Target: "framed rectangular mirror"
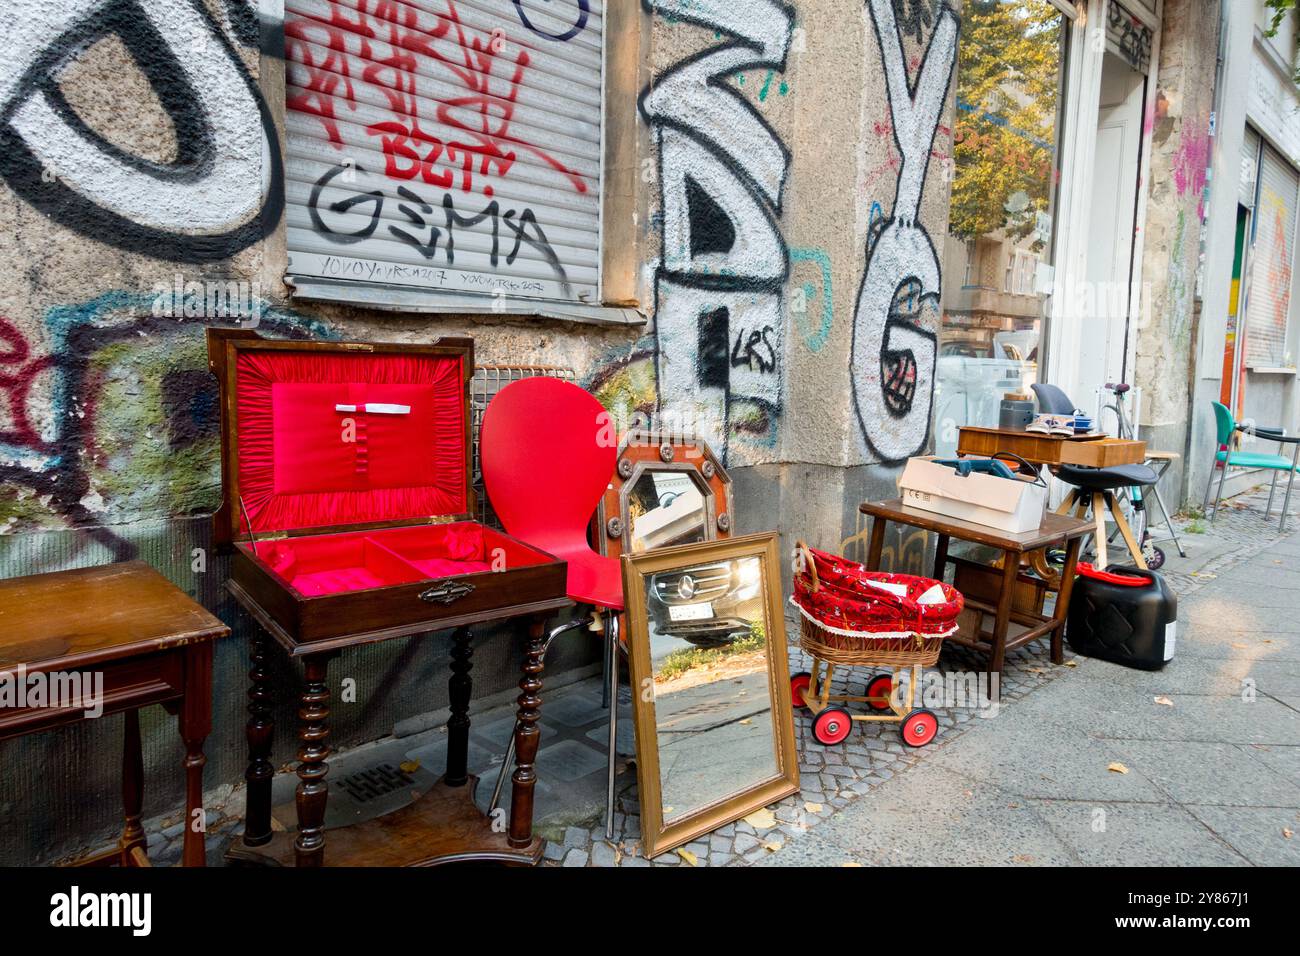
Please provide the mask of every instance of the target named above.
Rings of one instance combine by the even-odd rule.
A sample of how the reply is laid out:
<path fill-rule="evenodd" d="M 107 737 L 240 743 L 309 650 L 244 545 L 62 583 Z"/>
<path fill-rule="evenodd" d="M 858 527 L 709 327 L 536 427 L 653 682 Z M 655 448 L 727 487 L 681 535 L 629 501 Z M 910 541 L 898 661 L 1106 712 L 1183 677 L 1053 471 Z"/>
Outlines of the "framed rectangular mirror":
<path fill-rule="evenodd" d="M 776 533 L 676 546 L 622 556 L 629 633 L 627 637 L 633 700 L 642 834 L 646 857 L 655 857 L 799 790 Z"/>

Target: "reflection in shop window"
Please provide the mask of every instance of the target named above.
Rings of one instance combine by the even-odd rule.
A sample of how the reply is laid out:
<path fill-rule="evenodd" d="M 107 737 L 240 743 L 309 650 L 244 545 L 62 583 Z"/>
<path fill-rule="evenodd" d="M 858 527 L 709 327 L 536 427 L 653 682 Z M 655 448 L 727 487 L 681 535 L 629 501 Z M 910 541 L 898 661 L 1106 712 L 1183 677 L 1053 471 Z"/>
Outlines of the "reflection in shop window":
<path fill-rule="evenodd" d="M 956 427 L 965 424 L 996 426 L 1001 398 L 1007 393 L 1024 391 L 1037 380 L 1040 346 L 1044 331 L 1044 294 L 1052 260 L 1054 208 L 1058 182 L 1061 99 L 1069 21 L 1049 0 L 971 0 L 963 6 L 958 65 L 949 230 L 944 247 L 943 309 L 935 408 L 937 453 L 950 454 L 956 447 Z"/>

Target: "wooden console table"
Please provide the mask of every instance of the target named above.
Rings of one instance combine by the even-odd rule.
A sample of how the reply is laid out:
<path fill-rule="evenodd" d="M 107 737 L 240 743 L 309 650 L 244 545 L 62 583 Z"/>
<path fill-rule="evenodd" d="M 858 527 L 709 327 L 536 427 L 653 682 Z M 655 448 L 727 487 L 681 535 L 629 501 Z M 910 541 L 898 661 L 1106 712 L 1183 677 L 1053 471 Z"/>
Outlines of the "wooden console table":
<path fill-rule="evenodd" d="M 946 640 L 973 649 L 989 657 L 988 672 L 1002 673 L 1006 652 L 1045 636 L 1050 636 L 1052 663 L 1063 662 L 1063 634 L 1081 541 L 1092 529 L 1091 521 L 1048 512 L 1038 530 L 1016 534 L 910 507 L 895 499 L 862 503 L 859 510 L 873 519 L 866 569 L 878 571 L 888 521 L 934 532 L 938 537 L 932 577 L 942 580 L 948 563 L 959 566 L 972 563 L 948 554 L 951 539 L 989 546 L 1002 552 L 1001 566 L 996 569 L 996 599 L 992 604 L 967 597 L 966 606 L 994 618 L 993 628 L 986 632 L 981 626 L 973 636 L 959 633 Z M 1021 557 L 1027 553 L 1061 544 L 1066 547 L 1066 558 L 1061 573 L 1056 605 L 1050 617 L 1012 606 L 1018 586 L 1043 587 L 1044 582 L 1021 571 Z M 1028 628 L 1014 637 L 1007 636 L 1012 621 Z"/>
<path fill-rule="evenodd" d="M 138 709 L 156 703 L 178 717 L 180 735 L 185 745 L 186 810 L 182 865 L 205 865 L 204 833 L 191 824 L 202 811 L 203 744 L 210 731 L 213 641 L 229 635 L 229 628 L 143 562 L 134 561 L 84 569 L 28 576 L 0 581 L 0 674 L 8 680 L 55 674 L 84 681 L 102 674 L 102 714 L 124 713 L 123 792 L 125 827 L 116 849 L 77 862 L 82 865 L 149 865 L 142 826 L 143 768 Z M 25 735 L 87 719 L 87 701 L 62 701 L 60 705 L 0 707 L 0 740 Z"/>
<path fill-rule="evenodd" d="M 251 638 L 248 740 L 247 803 L 244 838 L 226 851 L 230 862 L 282 866 L 422 866 L 454 862 L 483 861 L 531 865 L 540 862 L 544 842 L 532 830 L 536 756 L 540 739 L 541 680 L 547 620 L 572 603 L 566 598 L 554 598 L 444 618 L 435 625 L 426 623 L 366 632 L 304 644 L 296 643 L 252 594 L 231 580 L 226 587 L 259 624 Z M 327 859 L 324 821 L 327 803 L 329 689 L 326 682 L 328 663 L 342 651 L 366 644 L 435 631 L 451 630 L 450 714 L 446 772 L 425 795 L 407 807 L 384 816 L 329 831 L 330 852 Z M 515 732 L 516 755 L 509 823 L 502 833 L 473 803 L 474 777 L 466 773 L 470 722 L 472 629 L 475 625 L 518 619 L 528 625 Z M 303 665 L 305 682 L 300 704 L 298 786 L 295 796 L 298 832 L 272 832 L 272 687 L 267 663 L 268 635 Z"/>

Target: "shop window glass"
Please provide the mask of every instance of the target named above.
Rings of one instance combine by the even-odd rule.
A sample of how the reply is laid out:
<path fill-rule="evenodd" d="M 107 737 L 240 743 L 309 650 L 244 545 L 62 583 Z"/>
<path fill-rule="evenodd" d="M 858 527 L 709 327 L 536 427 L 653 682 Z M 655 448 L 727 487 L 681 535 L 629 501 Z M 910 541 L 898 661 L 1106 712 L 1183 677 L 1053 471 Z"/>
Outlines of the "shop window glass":
<path fill-rule="evenodd" d="M 936 449 L 941 455 L 953 452 L 960 424 L 996 426 L 1000 401 L 1005 393 L 1025 390 L 1037 380 L 1045 314 L 1044 269 L 1052 264 L 1053 230 L 1060 163 L 1061 107 L 1070 21 L 1050 0 L 972 0 L 964 5 L 959 46 L 949 228 L 944 247 L 944 282 L 935 410 Z"/>

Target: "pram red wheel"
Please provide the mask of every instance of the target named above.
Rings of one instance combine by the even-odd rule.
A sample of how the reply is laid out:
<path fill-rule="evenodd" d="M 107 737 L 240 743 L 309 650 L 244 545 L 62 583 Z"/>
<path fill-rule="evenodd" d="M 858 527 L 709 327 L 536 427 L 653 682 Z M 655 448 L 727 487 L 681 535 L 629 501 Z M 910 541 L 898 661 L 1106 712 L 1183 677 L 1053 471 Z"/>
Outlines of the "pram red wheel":
<path fill-rule="evenodd" d="M 901 726 L 900 731 L 903 742 L 910 747 L 919 747 L 924 746 L 933 740 L 937 733 L 938 727 L 937 716 L 929 710 L 921 709 L 912 711 L 906 718 Z"/>
<path fill-rule="evenodd" d="M 867 682 L 865 696 L 875 698 L 891 698 L 893 689 L 893 674 L 877 674 Z M 876 711 L 886 711 L 890 709 L 889 702 L 873 700 L 867 702 L 867 706 Z"/>
<path fill-rule="evenodd" d="M 811 674 L 807 672 L 799 672 L 791 677 L 791 694 L 793 707 L 805 709 L 808 705 L 804 695 L 811 683 Z"/>
<path fill-rule="evenodd" d="M 835 745 L 845 741 L 852 728 L 852 717 L 845 709 L 837 707 L 831 707 L 818 714 L 813 718 L 812 725 L 813 737 L 821 744 L 827 746 Z"/>

